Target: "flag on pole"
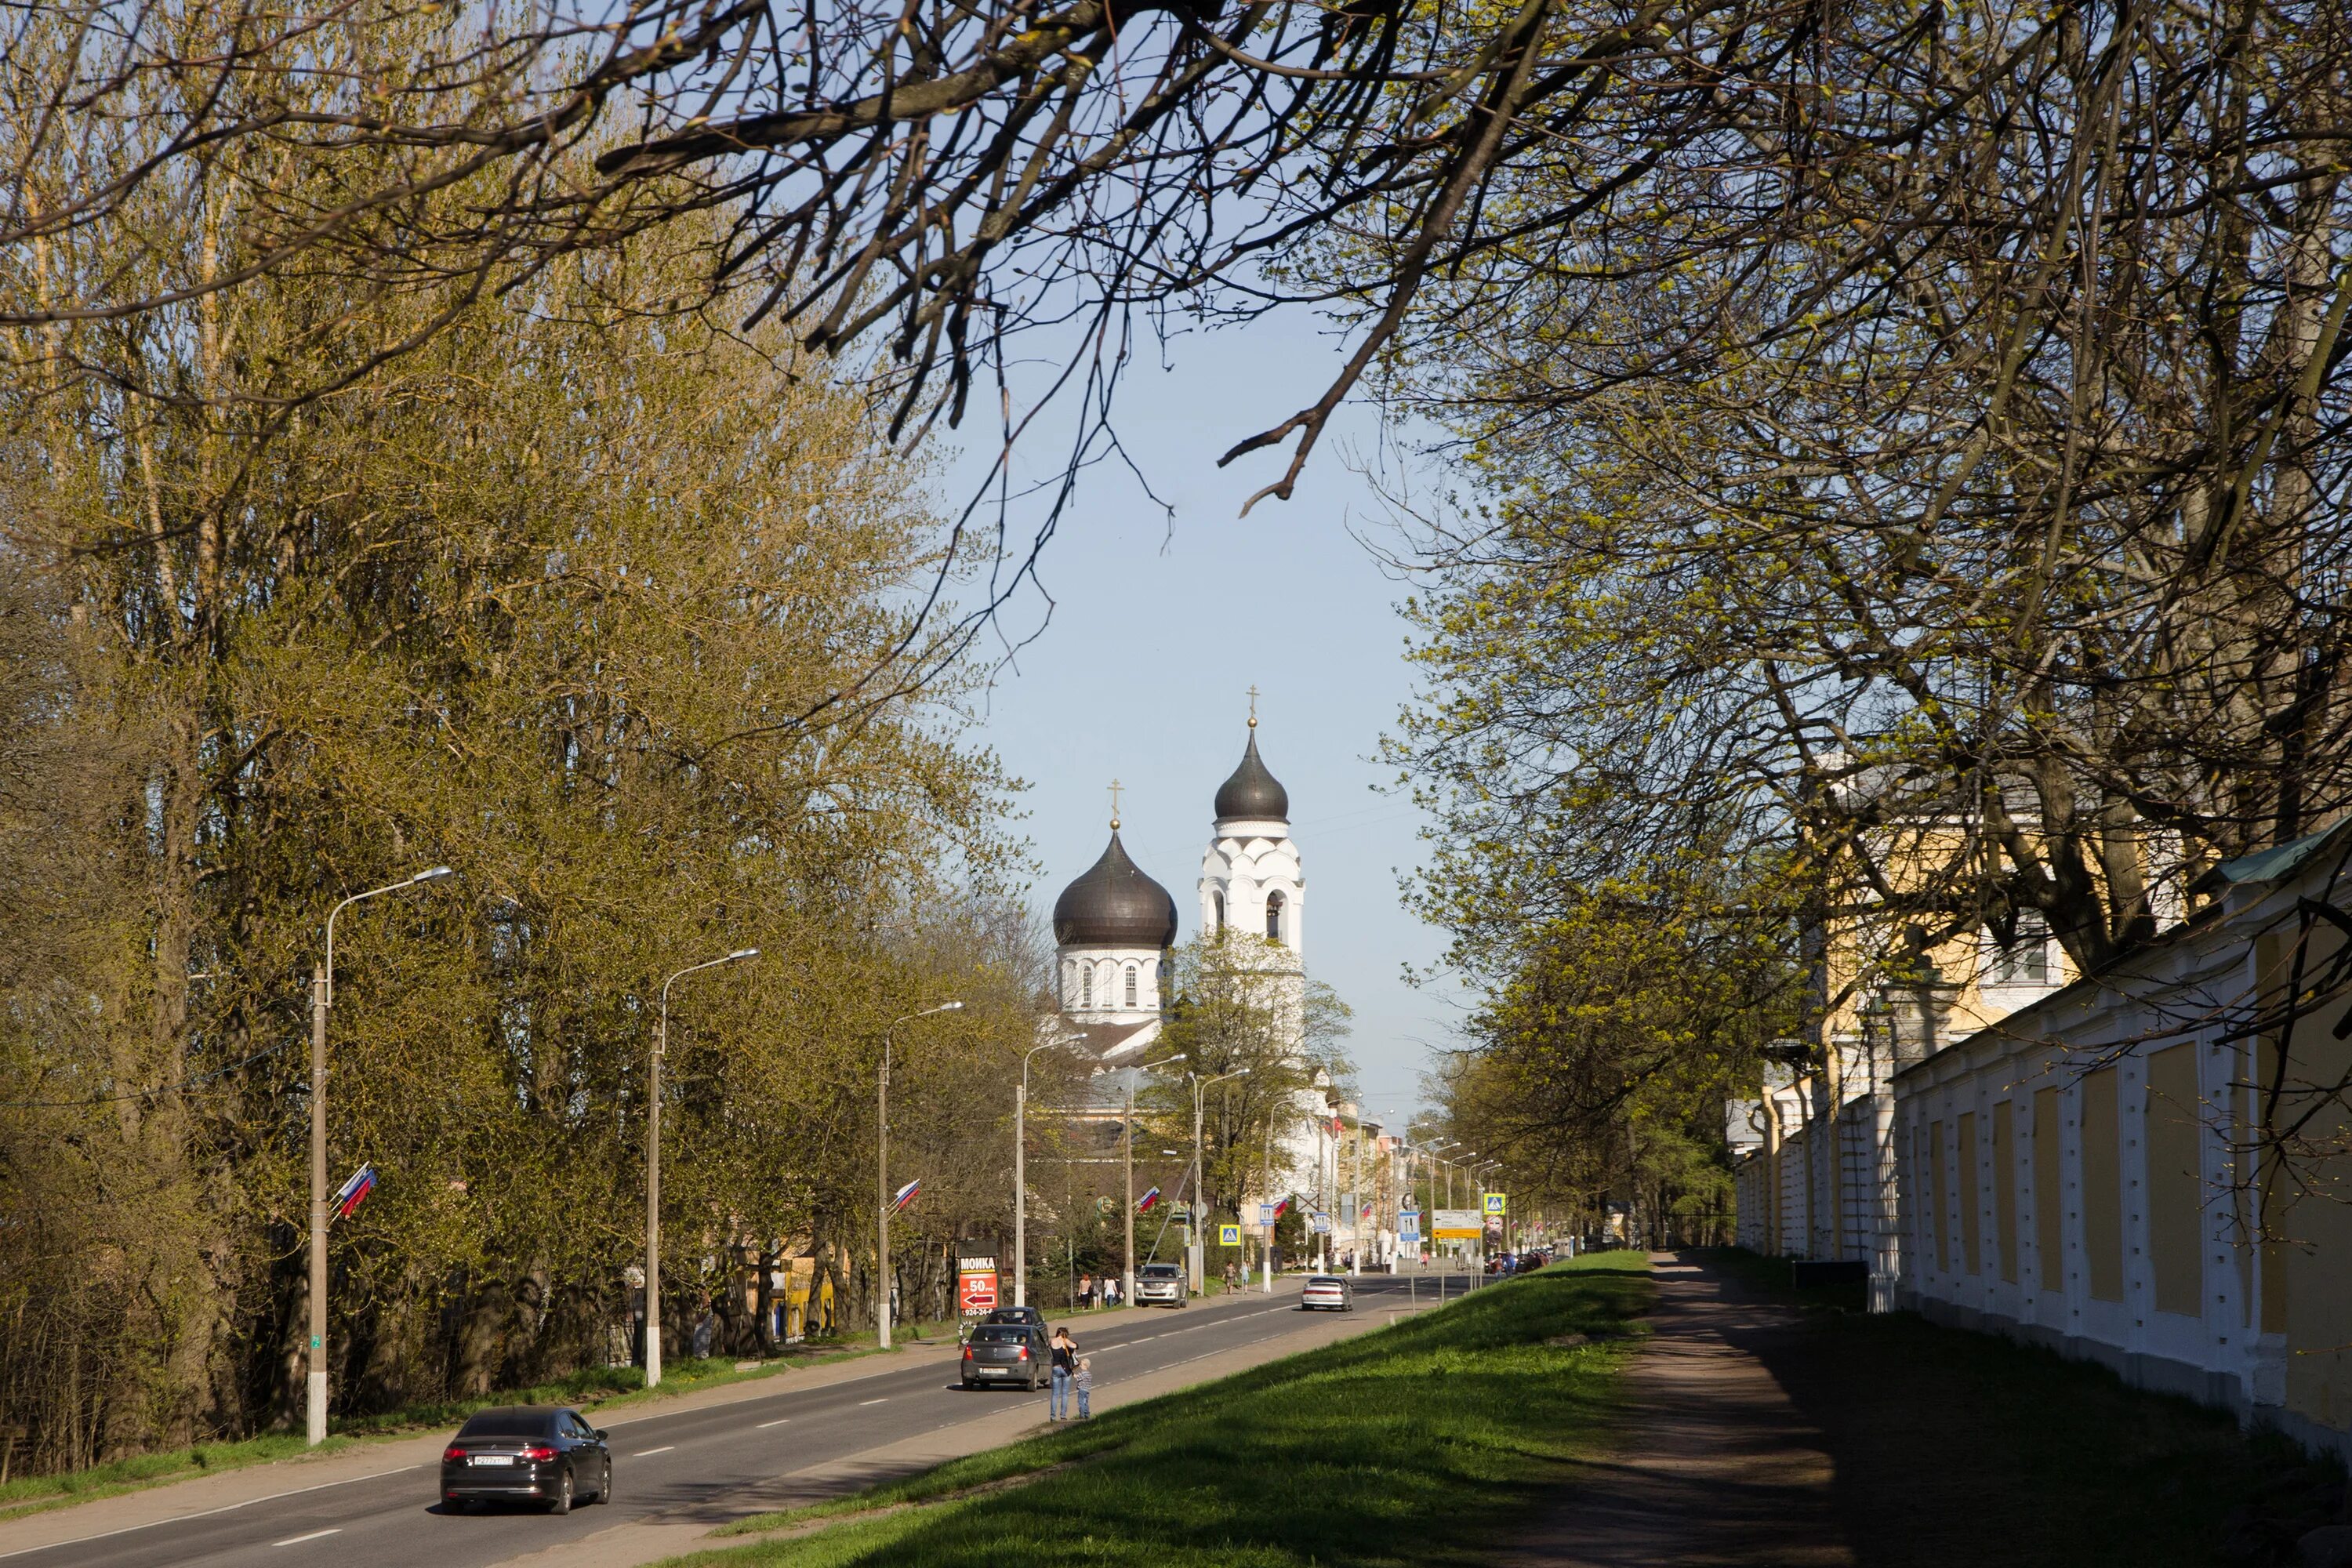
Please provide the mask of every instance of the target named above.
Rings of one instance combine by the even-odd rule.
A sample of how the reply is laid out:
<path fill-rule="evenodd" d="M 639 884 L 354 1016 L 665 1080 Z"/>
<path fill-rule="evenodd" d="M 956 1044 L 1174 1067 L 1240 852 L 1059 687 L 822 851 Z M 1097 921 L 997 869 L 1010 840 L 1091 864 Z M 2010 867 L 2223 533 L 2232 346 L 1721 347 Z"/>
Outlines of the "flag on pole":
<path fill-rule="evenodd" d="M 1344 1130 L 1343 1117 L 1336 1111 L 1332 1114 L 1330 1133 L 1336 1138 L 1342 1136 Z"/>
<path fill-rule="evenodd" d="M 1160 1198 L 1161 1190 L 1155 1184 L 1137 1200 L 1137 1209 L 1139 1213 L 1149 1212 Z"/>
<path fill-rule="evenodd" d="M 893 1199 L 891 1214 L 900 1213 L 912 1203 L 918 1194 L 920 1183 L 919 1178 L 909 1182 L 898 1190 Z"/>
<path fill-rule="evenodd" d="M 333 1199 L 333 1206 L 338 1218 L 349 1218 L 371 1194 L 377 1181 L 377 1173 L 370 1163 L 362 1165 L 338 1191 Z"/>
<path fill-rule="evenodd" d="M 1291 1205 L 1292 1199 L 1288 1196 L 1284 1196 L 1274 1205 L 1273 1214 L 1274 1218 L 1277 1220 L 1286 1213 Z"/>

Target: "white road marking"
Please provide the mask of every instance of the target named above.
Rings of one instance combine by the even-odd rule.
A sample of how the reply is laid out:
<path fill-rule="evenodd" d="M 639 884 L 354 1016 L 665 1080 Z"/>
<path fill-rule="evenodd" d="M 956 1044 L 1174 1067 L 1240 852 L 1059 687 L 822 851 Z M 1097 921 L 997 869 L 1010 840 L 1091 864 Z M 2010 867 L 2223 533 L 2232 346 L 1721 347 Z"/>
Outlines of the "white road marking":
<path fill-rule="evenodd" d="M 2 1559 L 105 1539 L 149 1529 L 222 1514 L 290 1497 L 431 1468 L 438 1461 L 427 1462 L 297 1489 L 162 1520 L 106 1531 L 40 1546 L 20 1548 L 0 1553 Z"/>
<path fill-rule="evenodd" d="M 862 1402 L 860 1407 L 864 1407 L 888 1402 L 887 1397 Z"/>
<path fill-rule="evenodd" d="M 676 1446 L 672 1444 L 646 1450 L 639 1451 L 632 1457 L 641 1458 L 653 1456 L 673 1451 Z"/>
<path fill-rule="evenodd" d="M 273 1546 L 288 1546 L 318 1540 L 341 1532 L 341 1527 L 320 1530 L 307 1534 L 273 1542 Z"/>
<path fill-rule="evenodd" d="M 781 1418 L 776 1420 L 760 1424 L 755 1429 L 762 1430 L 784 1425 L 789 1423 L 790 1418 Z"/>

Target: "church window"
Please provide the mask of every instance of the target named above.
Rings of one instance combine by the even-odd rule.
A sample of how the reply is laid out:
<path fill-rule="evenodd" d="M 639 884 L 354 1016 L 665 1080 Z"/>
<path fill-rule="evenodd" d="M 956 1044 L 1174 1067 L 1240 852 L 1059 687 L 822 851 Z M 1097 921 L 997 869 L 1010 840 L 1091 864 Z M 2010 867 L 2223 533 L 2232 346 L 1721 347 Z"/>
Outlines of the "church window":
<path fill-rule="evenodd" d="M 1139 1005 L 1139 973 L 1137 966 L 1130 964 L 1125 969 L 1124 986 L 1124 1005 L 1130 1009 Z"/>
<path fill-rule="evenodd" d="M 1220 890 L 1213 893 L 1213 905 L 1215 929 L 1221 933 L 1224 929 L 1226 924 L 1225 900 L 1223 893 Z"/>
<path fill-rule="evenodd" d="M 1285 897 L 1279 890 L 1269 893 L 1266 905 L 1265 934 L 1269 941 L 1283 941 L 1283 919 L 1285 911 Z"/>
<path fill-rule="evenodd" d="M 1090 965 L 1081 965 L 1079 974 L 1079 1006 L 1091 1007 L 1093 1004 L 1093 971 Z"/>

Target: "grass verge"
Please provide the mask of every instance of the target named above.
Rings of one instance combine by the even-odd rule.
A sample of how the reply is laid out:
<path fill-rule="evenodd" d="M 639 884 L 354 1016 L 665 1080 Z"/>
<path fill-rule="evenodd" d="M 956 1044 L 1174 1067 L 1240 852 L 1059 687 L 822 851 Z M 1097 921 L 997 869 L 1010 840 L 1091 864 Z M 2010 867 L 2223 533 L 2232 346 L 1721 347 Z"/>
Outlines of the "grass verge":
<path fill-rule="evenodd" d="M 1631 1321 L 1649 1293 L 1640 1254 L 1610 1254 L 1491 1286 L 1443 1309 L 1195 1389 L 1120 1408 L 1096 1420 L 977 1455 L 838 1502 L 743 1522 L 738 1529 L 768 1531 L 829 1513 L 902 1510 L 848 1521 L 811 1534 L 677 1558 L 674 1568 L 848 1568 L 852 1563 L 933 1568 L 1149 1562 L 1156 1568 L 1294 1568 L 1334 1562 L 1398 1568 L 1475 1563 L 1482 1544 L 1504 1537 L 1567 1470 L 1605 1447 Z M 1570 1335 L 1592 1336 L 1590 1343 L 1546 1343 Z"/>
<path fill-rule="evenodd" d="M 1787 1266 L 1729 1248 L 1686 1254 L 1730 1276 L 1752 1295 L 1802 1308 L 1795 1322 L 1744 1340 L 1821 1433 L 1832 1462 L 1834 1510 L 1857 1563 L 1871 1568 L 1946 1568 L 1953 1563 L 1996 1562 L 2017 1568 L 2077 1568 L 2085 1563 L 2131 1563 L 2136 1568 L 2292 1562 L 2297 1535 L 2331 1519 L 2343 1503 L 2343 1472 L 2275 1435 L 2242 1432 L 2230 1415 L 2189 1401 L 2130 1388 L 2108 1370 L 1990 1335 L 1939 1327 L 1913 1313 L 1869 1314 L 1847 1309 L 1833 1287 L 1801 1292 L 1790 1288 Z"/>

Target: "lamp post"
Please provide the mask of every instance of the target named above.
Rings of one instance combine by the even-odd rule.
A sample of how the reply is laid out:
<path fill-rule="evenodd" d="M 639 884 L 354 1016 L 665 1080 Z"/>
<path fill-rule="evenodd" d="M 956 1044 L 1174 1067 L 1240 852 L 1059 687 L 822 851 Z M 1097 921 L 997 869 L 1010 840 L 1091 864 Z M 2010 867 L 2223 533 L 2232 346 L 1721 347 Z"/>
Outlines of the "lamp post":
<path fill-rule="evenodd" d="M 1122 1152 L 1125 1184 L 1124 1247 L 1121 1305 L 1132 1306 L 1135 1289 L 1135 1202 L 1132 1157 L 1135 1080 L 1136 1074 L 1150 1071 L 1181 1058 L 1172 1056 L 1128 1070 L 1122 1126 Z"/>
<path fill-rule="evenodd" d="M 958 999 L 901 1016 L 885 1026 L 883 1056 L 877 1087 L 877 1255 L 876 1286 L 878 1347 L 887 1351 L 891 1346 L 888 1235 L 891 1211 L 887 1175 L 887 1101 L 892 1031 L 902 1023 L 962 1009 L 963 1004 Z"/>
<path fill-rule="evenodd" d="M 1048 1041 L 1033 1047 L 1024 1055 L 1021 1078 L 1016 1095 L 1016 1138 L 1014 1178 L 1015 1254 L 1013 1289 L 1014 1306 L 1025 1306 L 1025 1115 L 1026 1086 L 1031 1058 L 1038 1052 L 1061 1042 Z"/>
<path fill-rule="evenodd" d="M 1251 1069 L 1247 1067 L 1204 1079 L 1192 1073 L 1195 1108 L 1192 1191 L 1194 1220 L 1189 1262 L 1191 1290 L 1197 1295 L 1202 1290 L 1204 1280 L 1204 1244 L 1202 1238 L 1204 1205 L 1202 1146 L 1203 1137 L 1203 1090 L 1217 1083 L 1248 1075 Z"/>
<path fill-rule="evenodd" d="M 659 1385 L 662 1369 L 658 1290 L 659 1270 L 660 1142 L 661 1075 L 666 1058 L 669 993 L 672 985 L 687 974 L 759 956 L 759 948 L 746 948 L 678 970 L 666 978 L 661 988 L 656 1041 L 649 1067 L 647 1116 L 647 1160 L 645 1283 L 645 1384 L 648 1388 Z"/>
<path fill-rule="evenodd" d="M 327 1305 L 328 1290 L 326 1244 L 329 1207 L 326 1110 L 328 1068 L 326 1065 L 328 1013 L 331 1005 L 335 923 L 341 910 L 359 901 L 430 883 L 455 875 L 451 868 L 438 864 L 398 881 L 346 897 L 334 906 L 326 921 L 324 957 L 313 981 L 310 1120 L 311 1205 L 308 1281 L 310 1336 L 307 1373 L 307 1444 L 317 1447 L 327 1436 L 328 1373 L 326 1368 Z"/>

